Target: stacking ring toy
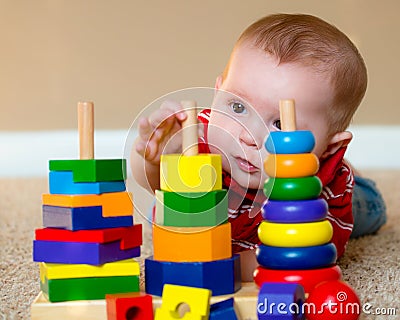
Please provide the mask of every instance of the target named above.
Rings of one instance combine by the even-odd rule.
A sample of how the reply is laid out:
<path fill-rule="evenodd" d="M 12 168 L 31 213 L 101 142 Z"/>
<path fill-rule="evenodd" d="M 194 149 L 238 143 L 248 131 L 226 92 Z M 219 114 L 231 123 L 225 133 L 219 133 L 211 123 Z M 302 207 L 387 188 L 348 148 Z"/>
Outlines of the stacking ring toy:
<path fill-rule="evenodd" d="M 337 251 L 335 245 L 331 243 L 319 246 L 284 248 L 286 247 L 277 247 L 261 245 L 257 248 L 256 253 L 258 263 L 265 268 L 290 270 L 291 269 L 314 269 L 326 267 L 336 263 L 337 255 Z"/>
<path fill-rule="evenodd" d="M 275 132 L 271 132 L 267 139 L 265 143 L 265 147 L 269 153 L 274 154 L 291 154 L 308 153 L 312 151 L 315 145 L 315 139 L 311 131 L 277 131 Z"/>
<path fill-rule="evenodd" d="M 336 265 L 330 267 L 318 269 L 304 270 L 277 270 L 265 268 L 258 266 L 254 272 L 254 280 L 257 286 L 261 287 L 263 283 L 268 282 L 282 282 L 297 283 L 303 286 L 306 293 L 310 293 L 317 285 L 324 281 L 337 280 L 341 280 L 342 275 L 340 267 Z"/>
<path fill-rule="evenodd" d="M 333 234 L 333 230 L 332 226 L 328 220 L 321 221 L 317 222 L 307 223 L 284 224 L 268 222 L 264 220 L 260 224 L 258 228 L 258 237 L 263 244 L 271 246 L 284 247 L 301 247 L 322 245 L 328 243 L 331 239 Z"/>
<path fill-rule="evenodd" d="M 303 153 L 301 154 L 292 154 L 288 155 L 284 154 L 278 154 L 274 155 L 270 154 L 264 161 L 264 170 L 269 177 L 284 178 L 291 178 L 306 177 L 315 175 L 318 171 L 319 167 L 319 161 L 316 155 L 312 153 Z"/>
<path fill-rule="evenodd" d="M 317 176 L 310 176 L 312 177 L 292 178 L 270 178 L 265 181 L 264 186 L 264 194 L 268 197 L 273 200 L 301 200 L 317 198 L 320 194 L 322 190 L 322 184 L 320 180 Z"/>
<path fill-rule="evenodd" d="M 322 220 L 326 218 L 328 211 L 328 205 L 325 199 L 300 200 L 296 201 L 276 201 L 267 199 L 263 204 L 261 211 L 263 219 L 270 222 L 285 223 L 290 223 L 313 222 Z"/>

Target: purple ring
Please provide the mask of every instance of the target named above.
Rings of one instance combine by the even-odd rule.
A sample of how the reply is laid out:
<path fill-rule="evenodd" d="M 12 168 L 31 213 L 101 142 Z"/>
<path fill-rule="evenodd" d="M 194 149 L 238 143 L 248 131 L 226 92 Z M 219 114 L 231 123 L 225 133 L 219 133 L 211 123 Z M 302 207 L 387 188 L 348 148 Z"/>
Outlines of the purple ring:
<path fill-rule="evenodd" d="M 263 219 L 270 222 L 285 223 L 298 223 L 320 221 L 326 218 L 328 211 L 328 203 L 323 199 L 318 199 L 291 201 L 280 201 L 267 199 L 263 204 L 261 211 Z"/>

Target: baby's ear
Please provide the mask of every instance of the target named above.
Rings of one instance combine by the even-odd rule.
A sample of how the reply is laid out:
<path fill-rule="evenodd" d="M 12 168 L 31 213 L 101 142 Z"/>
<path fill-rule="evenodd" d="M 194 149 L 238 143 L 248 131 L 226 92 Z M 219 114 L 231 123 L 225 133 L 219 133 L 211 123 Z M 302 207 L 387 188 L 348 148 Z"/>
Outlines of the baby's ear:
<path fill-rule="evenodd" d="M 351 141 L 353 137 L 352 133 L 348 131 L 342 131 L 344 132 L 339 132 L 334 135 L 329 142 L 326 149 L 321 156 L 321 159 L 324 159 L 331 155 L 332 155 L 337 152 L 337 150 L 348 145 Z"/>
<path fill-rule="evenodd" d="M 223 80 L 222 74 L 221 76 L 220 74 L 216 79 L 215 85 L 215 89 L 217 89 L 217 90 L 221 88 Z"/>

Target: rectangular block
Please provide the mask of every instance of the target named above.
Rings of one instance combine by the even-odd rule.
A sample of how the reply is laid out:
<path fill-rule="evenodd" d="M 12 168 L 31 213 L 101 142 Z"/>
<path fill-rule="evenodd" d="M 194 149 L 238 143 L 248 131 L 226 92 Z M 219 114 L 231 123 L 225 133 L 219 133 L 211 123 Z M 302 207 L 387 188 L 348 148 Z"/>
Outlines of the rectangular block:
<path fill-rule="evenodd" d="M 49 171 L 73 171 L 73 182 L 88 182 L 111 181 L 118 181 L 125 180 L 126 176 L 126 159 L 89 159 L 85 160 L 76 159 L 72 160 L 49 160 Z"/>
<path fill-rule="evenodd" d="M 55 302 L 81 300 L 86 300 L 105 299 L 106 294 L 116 293 L 135 292 L 139 292 L 139 276 L 121 276 L 117 277 L 103 277 L 83 278 L 61 279 L 56 279 L 50 280 L 45 277 L 44 282 L 41 282 L 41 289 L 50 302 Z"/>
<path fill-rule="evenodd" d="M 120 241 L 121 245 L 120 249 L 122 250 L 137 247 L 142 245 L 142 225 L 139 224 L 134 226 L 122 228 L 116 228 L 92 230 L 87 230 L 73 231 L 61 229 L 50 228 L 36 229 L 35 232 L 35 239 L 38 240 L 52 241 L 71 242 L 82 242 L 105 243 L 116 241 Z"/>
<path fill-rule="evenodd" d="M 120 249 L 120 241 L 103 244 L 95 243 L 73 242 L 59 242 L 53 241 L 33 240 L 33 260 L 36 262 L 59 263 L 66 264 L 85 264 L 98 265 L 106 263 L 140 256 L 140 247 L 123 250 Z"/>
<path fill-rule="evenodd" d="M 214 154 L 201 154 L 194 156 L 186 156 L 179 154 L 169 154 L 167 155 L 162 155 L 160 161 L 160 187 L 162 191 L 181 192 L 207 192 L 222 189 L 222 171 L 221 156 Z"/>
<path fill-rule="evenodd" d="M 154 316 L 152 300 L 152 296 L 141 292 L 136 292 L 134 293 L 110 294 L 106 294 L 107 318 L 109 320 L 125 320 L 129 319 L 134 320 L 154 320 Z"/>
<path fill-rule="evenodd" d="M 67 194 L 71 195 L 86 194 L 98 194 L 114 192 L 121 192 L 126 190 L 125 183 L 124 181 L 111 181 L 89 182 L 73 182 L 73 171 L 50 171 L 49 174 L 49 188 L 50 194 Z"/>
<path fill-rule="evenodd" d="M 184 228 L 160 226 L 153 224 L 153 240 L 154 260 L 177 262 L 202 262 L 223 259 L 227 259 L 232 256 L 231 241 L 231 226 L 229 222 L 215 227 L 198 227 Z"/>
<path fill-rule="evenodd" d="M 72 301 L 53 303 L 49 302 L 42 292 L 40 292 L 31 305 L 31 320 L 69 320 L 79 318 L 79 320 L 107 320 L 106 301 L 104 300 L 90 300 Z M 242 284 L 242 288 L 233 295 L 215 296 L 211 297 L 211 303 L 216 303 L 220 301 L 228 299 L 233 296 L 234 300 L 234 305 L 240 319 L 253 320 L 257 320 L 257 302 L 259 289 L 254 282 L 247 282 Z M 161 304 L 161 297 L 153 297 L 153 309 L 158 308 Z"/>
<path fill-rule="evenodd" d="M 103 217 L 102 212 L 102 206 L 86 207 L 79 207 L 73 208 L 43 205 L 42 210 L 43 226 L 53 228 L 61 228 L 74 231 L 79 230 L 90 230 L 106 228 L 128 227 L 133 225 L 133 216 L 131 215 L 127 216 Z"/>
<path fill-rule="evenodd" d="M 40 271 L 40 278 L 42 282 L 45 282 L 45 278 L 51 280 L 56 279 L 79 278 L 99 277 L 120 276 L 140 276 L 140 267 L 139 263 L 133 259 L 128 259 L 119 261 L 107 263 L 97 266 L 86 264 L 61 264 L 45 263 L 43 262 L 39 263 Z"/>
<path fill-rule="evenodd" d="M 168 192 L 160 190 L 156 190 L 156 207 L 154 220 L 156 224 L 167 226 L 184 227 L 192 227 L 215 226 L 227 222 L 228 218 L 228 199 L 226 190 L 218 190 L 205 193 L 180 193 Z"/>
<path fill-rule="evenodd" d="M 83 207 L 102 206 L 102 213 L 103 217 L 120 216 L 128 216 L 133 214 L 133 205 L 131 192 L 117 192 L 115 193 L 106 193 L 98 195 L 66 195 L 44 194 L 42 196 L 42 201 L 44 205 L 67 207 Z"/>

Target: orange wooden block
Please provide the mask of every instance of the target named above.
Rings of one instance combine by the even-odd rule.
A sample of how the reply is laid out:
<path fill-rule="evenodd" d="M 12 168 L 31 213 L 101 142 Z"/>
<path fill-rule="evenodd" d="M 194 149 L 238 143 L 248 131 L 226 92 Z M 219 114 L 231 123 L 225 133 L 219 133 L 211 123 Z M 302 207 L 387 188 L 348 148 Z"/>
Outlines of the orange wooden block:
<path fill-rule="evenodd" d="M 153 225 L 153 236 L 154 260 L 176 262 L 204 262 L 230 258 L 232 256 L 231 245 L 231 226 L 229 222 L 215 227 L 170 227 Z"/>
<path fill-rule="evenodd" d="M 131 199 L 131 193 L 127 192 L 116 192 L 114 193 L 105 193 L 98 195 L 93 194 L 87 195 L 69 195 L 47 194 L 42 194 L 42 201 L 44 205 L 75 208 L 78 207 L 83 207 L 102 206 L 102 217 L 123 216 L 128 216 L 133 214 L 133 203 Z"/>

